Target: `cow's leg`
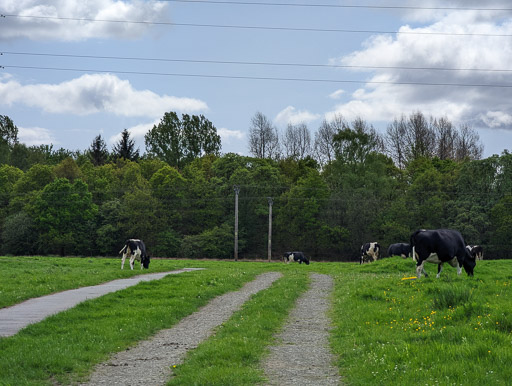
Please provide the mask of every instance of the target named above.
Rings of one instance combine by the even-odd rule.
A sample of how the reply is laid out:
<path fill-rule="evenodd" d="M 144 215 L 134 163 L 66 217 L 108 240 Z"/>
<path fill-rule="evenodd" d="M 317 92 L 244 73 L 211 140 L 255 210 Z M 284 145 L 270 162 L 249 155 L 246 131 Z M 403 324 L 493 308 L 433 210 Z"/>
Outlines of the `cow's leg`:
<path fill-rule="evenodd" d="M 457 275 L 460 275 L 462 271 L 462 268 L 460 264 L 457 264 Z"/>
<path fill-rule="evenodd" d="M 126 255 L 127 254 L 123 253 L 122 260 L 121 269 L 124 269 L 124 265 L 126 257 Z"/>
<path fill-rule="evenodd" d="M 441 264 L 438 264 L 438 272 L 436 276 L 436 278 L 440 278 L 440 275 L 443 269 L 443 263 L 439 263 Z"/>
<path fill-rule="evenodd" d="M 422 264 L 417 264 L 416 271 L 417 277 L 418 279 L 421 278 L 421 273 L 423 272 L 427 278 L 427 276 L 428 276 L 424 269 L 425 260 L 424 260 L 420 263 Z"/>
<path fill-rule="evenodd" d="M 135 256 L 133 253 L 130 258 L 130 267 L 132 271 L 134 268 L 134 264 Z"/>

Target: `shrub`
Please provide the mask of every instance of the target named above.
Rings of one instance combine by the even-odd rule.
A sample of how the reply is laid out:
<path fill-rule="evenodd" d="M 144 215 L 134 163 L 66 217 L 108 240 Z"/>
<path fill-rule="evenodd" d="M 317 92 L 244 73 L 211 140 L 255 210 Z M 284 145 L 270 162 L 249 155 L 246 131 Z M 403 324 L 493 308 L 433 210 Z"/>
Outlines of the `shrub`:
<path fill-rule="evenodd" d="M 205 231 L 198 235 L 184 236 L 180 253 L 180 257 L 189 258 L 199 258 L 204 257 L 222 259 L 231 258 L 232 256 L 234 238 L 233 231 L 228 224 L 224 224 Z"/>

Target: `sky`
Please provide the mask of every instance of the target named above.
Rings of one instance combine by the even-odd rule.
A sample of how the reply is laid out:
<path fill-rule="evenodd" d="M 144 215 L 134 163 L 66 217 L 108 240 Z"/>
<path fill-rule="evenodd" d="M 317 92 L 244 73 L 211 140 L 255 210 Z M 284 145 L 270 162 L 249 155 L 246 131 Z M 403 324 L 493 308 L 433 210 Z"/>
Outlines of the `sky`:
<path fill-rule="evenodd" d="M 123 1 L 103 0 L 0 0 L 0 114 L 9 116 L 18 128 L 20 141 L 28 145 L 52 144 L 54 149 L 87 150 L 97 135 L 101 135 L 110 148 L 119 141 L 121 132 L 127 128 L 141 153 L 145 153 L 144 134 L 160 121 L 165 112 L 202 115 L 213 123 L 221 137 L 223 153 L 233 152 L 249 155 L 248 134 L 252 118 L 260 111 L 283 133 L 288 124 L 306 123 L 313 137 L 323 121 L 340 113 L 348 122 L 360 116 L 383 134 L 393 119 L 419 111 L 435 118 L 445 117 L 457 126 L 468 125 L 477 132 L 484 147 L 483 158 L 512 149 L 512 5 L 509 1 L 389 0 L 345 1 L 325 0 L 210 0 Z"/>

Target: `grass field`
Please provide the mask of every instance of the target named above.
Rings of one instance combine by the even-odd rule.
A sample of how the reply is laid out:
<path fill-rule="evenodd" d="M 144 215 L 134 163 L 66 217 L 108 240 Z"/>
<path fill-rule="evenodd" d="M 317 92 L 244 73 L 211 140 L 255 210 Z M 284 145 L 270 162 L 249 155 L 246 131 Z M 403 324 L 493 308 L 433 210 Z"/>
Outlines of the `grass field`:
<path fill-rule="evenodd" d="M 122 350 L 164 328 L 168 328 L 218 295 L 237 289 L 260 273 L 272 270 L 285 274 L 271 288 L 256 295 L 211 338 L 189 354 L 185 362 L 174 369 L 177 375 L 170 383 L 174 385 L 206 384 L 213 385 L 257 384 L 263 380 L 263 372 L 258 364 L 297 297 L 306 287 L 310 271 L 331 274 L 336 284 L 332 299 L 331 315 L 334 326 L 330 338 L 331 348 L 338 358 L 337 364 L 345 382 L 352 385 L 382 384 L 387 385 L 453 385 L 508 385 L 512 377 L 512 301 L 511 293 L 512 261 L 484 261 L 477 264 L 474 277 L 457 276 L 454 268 L 446 267 L 440 279 L 435 278 L 436 266 L 426 266 L 431 277 L 415 280 L 401 280 L 414 274 L 413 262 L 392 257 L 364 266 L 351 263 L 313 263 L 309 266 L 273 263 L 167 260 L 153 260 L 149 272 L 164 271 L 187 267 L 203 267 L 207 270 L 169 276 L 161 280 L 142 283 L 134 287 L 85 302 L 74 308 L 28 327 L 13 337 L 0 338 L 0 385 L 75 383 L 84 379 L 96 363 L 106 360 L 111 353 Z M 0 284 L 0 308 L 37 296 L 138 274 L 140 270 L 120 270 L 120 260 L 114 259 L 29 257 L 25 258 L 0 257 L 2 268 Z"/>

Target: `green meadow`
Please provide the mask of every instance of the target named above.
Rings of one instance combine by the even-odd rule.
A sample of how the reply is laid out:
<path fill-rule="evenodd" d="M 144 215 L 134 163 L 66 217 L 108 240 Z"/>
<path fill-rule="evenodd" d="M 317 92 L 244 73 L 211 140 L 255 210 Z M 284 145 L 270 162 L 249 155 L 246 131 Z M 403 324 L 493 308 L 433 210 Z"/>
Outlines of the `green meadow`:
<path fill-rule="evenodd" d="M 255 295 L 207 340 L 187 355 L 183 364 L 169 364 L 176 375 L 168 382 L 173 385 L 250 385 L 264 383 L 264 374 L 259 364 L 300 294 L 307 289 L 310 272 L 317 272 L 332 275 L 336 285 L 332 295 L 330 343 L 340 374 L 346 384 L 355 385 L 453 385 L 507 385 L 512 378 L 512 302 L 511 294 L 512 261 L 504 260 L 478 262 L 474 277 L 456 274 L 456 270 L 447 266 L 438 280 L 435 276 L 437 266 L 426 266 L 430 277 L 417 280 L 402 280 L 415 275 L 413 262 L 396 257 L 361 266 L 355 263 L 313 263 L 309 266 L 295 264 L 192 260 L 152 260 L 149 272 L 168 271 L 185 267 L 201 267 L 205 270 L 172 275 L 87 301 L 74 308 L 27 327 L 14 336 L 0 339 L 0 385 L 74 384 L 85 380 L 96 364 L 106 360 L 112 353 L 123 350 L 165 328 L 169 328 L 216 296 L 238 289 L 262 272 L 277 271 L 284 273 L 270 288 Z M 0 308 L 37 296 L 139 274 L 140 269 L 120 271 L 120 259 L 29 257 L 0 257 L 2 268 L 0 284 Z"/>

